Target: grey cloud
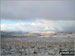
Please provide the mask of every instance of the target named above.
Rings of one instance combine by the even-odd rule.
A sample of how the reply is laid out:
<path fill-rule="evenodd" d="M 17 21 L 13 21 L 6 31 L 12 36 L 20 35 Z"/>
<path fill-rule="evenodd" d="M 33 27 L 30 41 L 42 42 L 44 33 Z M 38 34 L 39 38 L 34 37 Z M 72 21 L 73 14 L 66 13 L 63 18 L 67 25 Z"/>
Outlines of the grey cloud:
<path fill-rule="evenodd" d="M 75 8 L 74 4 L 75 6 L 75 1 L 73 0 L 69 1 L 1 1 L 1 6 L 0 4 L 1 10 L 1 14 L 0 18 L 3 19 L 8 19 L 12 20 L 10 19 L 16 20 L 14 19 L 19 20 L 17 19 L 22 20 L 31 20 L 37 18 L 41 19 L 56 20 L 66 20 L 70 19 L 71 20 L 75 19 L 74 12 L 75 14 L 74 10 Z"/>

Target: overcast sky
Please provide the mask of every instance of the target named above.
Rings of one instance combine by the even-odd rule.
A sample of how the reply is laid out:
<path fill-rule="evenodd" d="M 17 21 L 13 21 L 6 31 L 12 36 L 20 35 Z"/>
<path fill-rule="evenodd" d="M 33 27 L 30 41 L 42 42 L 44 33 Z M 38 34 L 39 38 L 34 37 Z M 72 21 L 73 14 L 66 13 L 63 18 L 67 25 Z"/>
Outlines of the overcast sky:
<path fill-rule="evenodd" d="M 1 12 L 0 10 L 1 14 L 0 16 L 1 22 L 1 30 L 6 31 L 23 31 L 28 32 L 26 31 L 30 32 L 34 32 L 32 31 L 36 32 L 34 31 L 41 32 L 53 32 L 66 31 L 64 32 L 68 31 L 72 31 L 73 33 L 75 26 L 74 27 L 75 20 L 74 22 L 75 18 L 75 0 L 71 0 L 67 1 L 69 0 L 62 1 L 58 0 L 54 1 L 56 0 L 52 1 L 53 0 L 49 1 L 27 1 L 21 0 L 23 1 L 17 0 L 13 1 L 13 0 L 12 1 L 6 0 L 8 1 L 2 0 L 1 0 L 0 4 L 1 2 L 0 8 L 1 6 Z"/>

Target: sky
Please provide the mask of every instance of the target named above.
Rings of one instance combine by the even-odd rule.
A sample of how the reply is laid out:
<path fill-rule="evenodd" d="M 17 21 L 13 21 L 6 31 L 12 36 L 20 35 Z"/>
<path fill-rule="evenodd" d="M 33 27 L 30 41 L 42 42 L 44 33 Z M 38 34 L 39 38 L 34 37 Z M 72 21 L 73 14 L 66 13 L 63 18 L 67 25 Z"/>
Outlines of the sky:
<path fill-rule="evenodd" d="M 31 0 L 27 1 L 23 0 L 22 1 L 18 0 L 9 0 L 11 1 L 7 0 L 0 0 L 1 2 L 0 1 L 1 6 L 0 4 L 1 9 L 0 13 L 1 13 L 0 17 L 1 21 L 0 26 L 1 24 L 1 31 L 16 31 L 31 32 L 73 32 L 75 29 L 75 25 L 74 27 L 75 21 L 75 10 L 74 12 L 75 6 L 75 0 L 62 0 L 64 1 L 60 0 L 56 0 L 55 2 L 55 0 L 51 1 L 53 0 L 47 1 L 49 0 L 41 1 L 42 0 L 38 1 L 37 0 L 35 1 L 29 1 Z"/>

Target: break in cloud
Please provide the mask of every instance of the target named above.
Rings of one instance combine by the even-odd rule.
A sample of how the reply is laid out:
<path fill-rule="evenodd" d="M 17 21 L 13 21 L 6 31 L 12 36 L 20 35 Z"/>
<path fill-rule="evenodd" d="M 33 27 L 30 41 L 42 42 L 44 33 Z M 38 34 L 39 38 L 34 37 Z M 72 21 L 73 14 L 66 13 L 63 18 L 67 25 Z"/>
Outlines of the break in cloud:
<path fill-rule="evenodd" d="M 21 23 L 9 24 L 1 24 L 1 30 L 4 31 L 17 31 L 30 32 L 74 32 L 75 29 L 73 28 L 75 28 L 74 23 L 74 21 L 60 21 L 62 20 L 55 21 L 41 20 L 40 20 L 36 22 L 34 21 L 33 21 L 29 24 L 25 23 Z"/>

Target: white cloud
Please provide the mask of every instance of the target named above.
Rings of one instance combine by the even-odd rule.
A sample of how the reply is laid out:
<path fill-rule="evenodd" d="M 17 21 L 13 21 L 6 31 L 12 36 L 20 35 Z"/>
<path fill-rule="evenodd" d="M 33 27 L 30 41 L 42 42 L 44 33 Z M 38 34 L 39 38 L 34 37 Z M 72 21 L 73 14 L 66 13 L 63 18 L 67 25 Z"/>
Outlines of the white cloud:
<path fill-rule="evenodd" d="M 22 26 L 23 28 L 24 26 L 24 24 L 1 24 L 1 30 L 4 31 L 16 31 L 23 30 Z"/>
<path fill-rule="evenodd" d="M 44 20 L 40 20 L 37 22 L 33 21 L 32 24 L 21 23 L 11 24 L 1 24 L 1 30 L 4 31 L 18 31 L 31 32 L 52 32 L 61 31 L 65 31 L 66 27 L 67 28 L 70 30 L 73 30 L 74 29 L 74 23 L 75 21 L 58 21 Z M 71 28 L 73 28 L 73 29 L 69 29 Z"/>
<path fill-rule="evenodd" d="M 6 29 L 6 24 L 0 24 L 1 25 L 1 29 L 0 30 L 5 31 Z"/>

